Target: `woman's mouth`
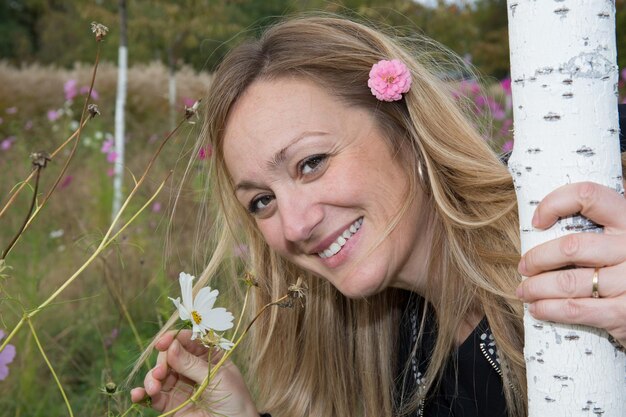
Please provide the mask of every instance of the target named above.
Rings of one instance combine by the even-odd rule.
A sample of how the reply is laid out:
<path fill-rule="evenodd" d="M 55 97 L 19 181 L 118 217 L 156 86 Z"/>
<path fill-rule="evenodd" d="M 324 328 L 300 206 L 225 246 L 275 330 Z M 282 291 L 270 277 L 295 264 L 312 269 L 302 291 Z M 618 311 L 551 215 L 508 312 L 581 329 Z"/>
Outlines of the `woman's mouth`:
<path fill-rule="evenodd" d="M 327 248 L 320 252 L 318 252 L 318 256 L 323 259 L 331 258 L 332 257 L 341 251 L 342 248 L 346 243 L 360 228 L 363 222 L 363 216 L 353 223 L 344 231 L 340 235 L 334 242 L 330 244 Z"/>

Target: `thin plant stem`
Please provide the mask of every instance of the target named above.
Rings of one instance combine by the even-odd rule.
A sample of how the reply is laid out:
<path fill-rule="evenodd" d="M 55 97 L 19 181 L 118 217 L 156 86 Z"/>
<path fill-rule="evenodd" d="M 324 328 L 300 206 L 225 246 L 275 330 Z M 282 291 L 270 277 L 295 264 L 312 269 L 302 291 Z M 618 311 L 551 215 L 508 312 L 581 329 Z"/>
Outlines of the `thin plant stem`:
<path fill-rule="evenodd" d="M 20 184 L 11 195 L 9 199 L 0 212 L 0 218 L 13 203 L 17 196 L 33 177 L 36 173 L 37 169 L 34 169 L 25 180 L 20 183 Z M 69 137 L 58 147 L 50 154 L 50 158 L 52 159 L 70 142 L 77 136 L 79 132 L 88 122 L 92 118 L 86 118 L 83 122 L 73 133 L 73 134 Z"/>
<path fill-rule="evenodd" d="M 36 175 L 35 184 L 30 206 L 26 216 L 20 228 L 12 240 L 5 249 L 2 254 L 0 260 L 5 259 L 8 254 L 19 238 L 25 229 L 32 214 L 36 203 L 40 177 L 40 173 L 43 168 L 41 165 L 37 165 L 36 171 Z"/>
<path fill-rule="evenodd" d="M 247 286 L 246 293 L 245 293 L 243 305 L 241 310 L 241 314 L 239 315 L 239 319 L 235 328 L 235 330 L 233 334 L 234 336 L 232 337 L 236 337 L 238 333 L 240 326 L 242 322 L 245 311 L 246 310 L 250 292 L 251 286 Z"/>
<path fill-rule="evenodd" d="M 153 195 L 122 227 L 113 237 L 109 238 L 111 232 L 115 223 L 111 225 L 101 242 L 94 252 L 76 272 L 69 278 L 45 301 L 32 311 L 24 314 L 16 326 L 4 340 L 0 348 L 0 353 L 14 336 L 24 323 L 24 321 L 29 320 L 34 317 L 44 308 L 48 305 L 74 281 L 112 241 L 130 225 L 142 211 L 146 209 L 151 202 L 155 199 L 162 189 L 172 172 L 171 170 L 167 177 L 160 185 L 157 190 Z M 122 208 L 121 213 L 134 193 L 131 193 L 128 197 Z M 134 192 L 139 186 L 139 182 L 133 190 Z M 144 176 L 148 173 L 145 171 Z M 119 213 L 117 218 L 119 218 Z"/>
<path fill-rule="evenodd" d="M 285 295 L 277 300 L 267 304 L 260 310 L 246 327 L 231 349 L 227 351 L 213 367 L 214 368 L 209 368 L 209 372 L 201 384 L 193 394 L 186 400 L 173 409 L 159 415 L 158 417 L 166 417 L 174 414 L 182 409 L 191 403 L 196 403 L 208 386 L 210 382 L 214 377 L 226 360 L 228 360 L 234 351 L 255 322 L 269 307 L 276 305 L 289 298 L 289 295 Z"/>
<path fill-rule="evenodd" d="M 69 155 L 66 160 L 60 172 L 52 186 L 45 196 L 40 204 L 27 223 L 25 228 L 27 228 L 42 209 L 50 198 L 65 174 L 74 156 L 80 142 L 83 123 L 86 118 L 89 101 L 92 93 L 100 57 L 100 42 L 98 42 L 96 56 L 89 89 L 83 107 L 75 141 Z"/>
<path fill-rule="evenodd" d="M 43 358 L 51 372 L 55 380 L 63 398 L 68 410 L 70 417 L 73 417 L 73 412 L 70 403 L 68 399 L 61 383 L 56 373 L 45 352 L 40 342 L 31 320 L 29 318 L 28 322 L 31 332 L 38 347 Z"/>

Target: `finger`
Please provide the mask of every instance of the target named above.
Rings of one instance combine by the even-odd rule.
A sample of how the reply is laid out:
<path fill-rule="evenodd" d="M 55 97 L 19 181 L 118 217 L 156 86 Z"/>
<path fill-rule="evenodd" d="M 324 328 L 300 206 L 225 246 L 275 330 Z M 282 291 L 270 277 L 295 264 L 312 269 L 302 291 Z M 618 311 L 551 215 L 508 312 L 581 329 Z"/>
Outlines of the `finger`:
<path fill-rule="evenodd" d="M 148 396 L 152 396 L 159 392 L 162 388 L 162 382 L 160 379 L 154 378 L 153 373 L 152 369 L 147 372 L 144 378 L 144 388 Z"/>
<path fill-rule="evenodd" d="M 545 271 L 552 270 L 572 265 L 584 267 L 591 267 L 609 265 L 616 265 L 626 261 L 626 253 L 623 249 L 626 244 L 626 235 L 611 235 L 600 233 L 574 233 L 541 244 L 526 252 L 519 262 L 518 271 L 525 276 L 532 276 Z"/>
<path fill-rule="evenodd" d="M 614 190 L 596 183 L 588 182 L 581 182 L 566 185 L 558 188 L 546 196 L 537 207 L 533 219 L 533 226 L 544 229 L 549 227 L 556 222 L 558 218 L 579 213 L 599 224 L 622 229 L 626 229 L 626 216 L 622 215 L 626 212 L 626 199 Z"/>
<path fill-rule="evenodd" d="M 159 392 L 152 396 L 148 396 L 143 388 L 136 388 L 131 391 L 131 400 L 135 403 L 142 403 L 160 412 L 164 412 L 177 406 L 189 398 L 193 391 L 193 387 L 183 384 L 179 384 L 170 392 Z M 187 406 L 181 410 L 182 411 L 187 410 Z"/>
<path fill-rule="evenodd" d="M 169 331 L 162 335 L 156 343 L 155 346 L 158 350 L 163 352 L 168 350 L 175 338 L 179 341 L 184 348 L 192 354 L 198 356 L 205 356 L 209 350 L 196 340 L 191 340 L 192 332 L 186 329 L 179 331 Z"/>
<path fill-rule="evenodd" d="M 530 303 L 541 299 L 574 298 L 587 298 L 592 296 L 594 269 L 590 268 L 575 268 L 544 273 L 525 279 L 518 287 L 516 294 L 522 301 Z M 626 293 L 626 282 L 620 278 L 624 275 L 619 267 L 608 267 L 598 269 L 598 291 L 600 297 L 614 297 Z"/>
<path fill-rule="evenodd" d="M 531 315 L 537 319 L 569 324 L 578 324 L 605 329 L 618 340 L 624 340 L 626 336 L 626 301 L 623 296 L 614 298 L 596 299 L 590 298 L 568 299 L 558 299 L 540 300 L 529 305 L 529 311 Z"/>
<path fill-rule="evenodd" d="M 137 387 L 132 389 L 130 393 L 131 395 L 131 401 L 134 403 L 139 403 L 143 401 L 147 398 L 149 398 L 144 388 L 140 387 Z"/>
<path fill-rule="evenodd" d="M 208 363 L 184 349 L 180 342 L 176 341 L 173 341 L 168 350 L 168 362 L 172 369 L 176 371 L 178 374 L 186 377 L 198 384 L 202 383 L 208 374 Z"/>

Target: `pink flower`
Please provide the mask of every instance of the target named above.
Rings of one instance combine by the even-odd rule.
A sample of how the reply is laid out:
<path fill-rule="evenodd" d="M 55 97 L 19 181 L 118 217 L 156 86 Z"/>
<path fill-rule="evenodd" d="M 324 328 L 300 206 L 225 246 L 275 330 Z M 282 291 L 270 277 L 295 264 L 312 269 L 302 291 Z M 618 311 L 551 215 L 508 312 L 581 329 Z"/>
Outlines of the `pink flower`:
<path fill-rule="evenodd" d="M 107 170 L 107 176 L 112 177 L 114 176 L 115 172 L 114 168 L 112 167 Z"/>
<path fill-rule="evenodd" d="M 500 82 L 500 84 L 502 88 L 507 95 L 510 95 L 512 91 L 511 86 L 511 81 L 510 77 L 507 77 Z"/>
<path fill-rule="evenodd" d="M 99 98 L 99 94 L 96 89 L 92 89 L 91 94 L 91 98 L 94 100 L 98 100 Z M 84 86 L 80 88 L 80 94 L 84 94 L 85 96 L 89 91 L 89 86 Z"/>
<path fill-rule="evenodd" d="M 507 141 L 502 145 L 502 152 L 506 152 L 505 153 L 509 152 L 513 150 L 513 141 L 511 140 Z"/>
<path fill-rule="evenodd" d="M 198 154 L 198 158 L 201 160 L 204 160 L 211 157 L 212 155 L 212 146 L 210 145 L 205 146 L 207 147 L 203 147 L 199 150 Z"/>
<path fill-rule="evenodd" d="M 161 203 L 157 201 L 158 202 L 154 202 L 151 208 L 151 211 L 155 213 L 159 213 L 160 212 L 162 208 L 162 204 Z"/>
<path fill-rule="evenodd" d="M 107 161 L 110 163 L 115 163 L 115 160 L 116 162 L 118 156 L 116 152 L 114 151 L 110 151 L 107 155 Z"/>
<path fill-rule="evenodd" d="M 12 145 L 15 140 L 15 138 L 14 136 L 10 136 L 1 141 L 0 144 L 0 150 L 5 151 L 11 148 Z"/>
<path fill-rule="evenodd" d="M 11 344 L 7 344 L 2 352 L 0 352 L 0 380 L 5 380 L 9 374 L 9 370 L 8 366 L 14 359 L 16 355 L 16 351 L 15 346 Z M 6 336 L 3 330 L 0 330 L 0 341 Z"/>
<path fill-rule="evenodd" d="M 103 143 L 101 148 L 101 152 L 107 154 L 112 150 L 113 146 L 114 143 L 113 138 L 107 138 Z"/>
<path fill-rule="evenodd" d="M 187 97 L 183 97 L 182 100 L 183 105 L 188 108 L 190 108 L 195 104 L 196 100 L 196 99 L 191 98 Z"/>
<path fill-rule="evenodd" d="M 77 81 L 73 79 L 69 79 L 64 85 L 65 100 L 70 101 L 74 99 L 78 93 L 77 86 Z"/>
<path fill-rule="evenodd" d="M 411 75 L 405 64 L 395 59 L 390 61 L 382 60 L 375 64 L 370 71 L 368 83 L 372 93 L 377 99 L 388 102 L 400 100 L 403 94 L 409 91 L 412 82 Z"/>
<path fill-rule="evenodd" d="M 65 188 L 69 186 L 73 180 L 73 178 L 71 175 L 67 175 L 61 182 L 59 185 L 59 186 L 61 189 Z"/>
<path fill-rule="evenodd" d="M 47 115 L 48 120 L 51 122 L 53 122 L 57 120 L 61 117 L 62 113 L 61 111 L 55 110 L 48 110 Z"/>
<path fill-rule="evenodd" d="M 8 108 L 4 111 L 8 114 L 16 114 L 18 110 L 17 107 L 13 106 L 13 107 Z"/>
<path fill-rule="evenodd" d="M 621 71 L 621 76 L 624 81 L 626 81 L 626 68 L 623 68 Z"/>

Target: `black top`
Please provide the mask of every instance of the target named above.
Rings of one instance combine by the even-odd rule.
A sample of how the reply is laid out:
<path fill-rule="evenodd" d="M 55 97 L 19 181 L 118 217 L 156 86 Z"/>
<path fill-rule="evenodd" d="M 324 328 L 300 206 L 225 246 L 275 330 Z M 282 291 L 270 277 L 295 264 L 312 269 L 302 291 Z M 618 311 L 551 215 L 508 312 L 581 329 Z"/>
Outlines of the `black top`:
<path fill-rule="evenodd" d="M 451 417 L 506 417 L 506 404 L 504 399 L 500 364 L 494 340 L 486 319 L 483 319 L 470 335 L 452 354 L 444 371 L 441 382 L 437 388 L 429 392 L 414 415 L 421 417 L 437 417 L 442 416 Z M 401 376 L 397 382 L 397 405 L 409 399 L 413 392 L 423 386 L 424 376 L 436 337 L 436 323 L 432 307 L 428 308 L 422 337 L 413 355 L 413 348 L 418 342 L 418 334 L 423 312 L 423 299 L 415 295 L 409 302 L 402 320 L 399 343 L 398 364 Z M 402 372 L 410 360 L 410 368 L 406 373 Z"/>

